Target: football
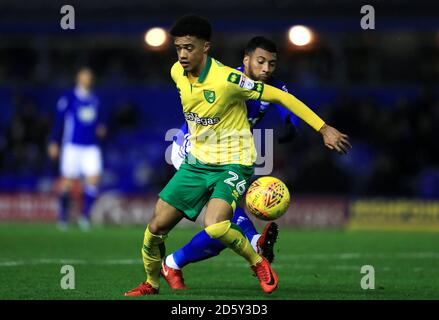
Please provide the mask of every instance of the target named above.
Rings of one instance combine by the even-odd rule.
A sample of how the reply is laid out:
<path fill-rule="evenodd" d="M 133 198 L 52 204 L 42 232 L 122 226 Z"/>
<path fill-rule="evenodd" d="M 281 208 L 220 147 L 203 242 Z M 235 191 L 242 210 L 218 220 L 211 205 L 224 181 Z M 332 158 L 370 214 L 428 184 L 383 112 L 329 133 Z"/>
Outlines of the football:
<path fill-rule="evenodd" d="M 264 220 L 275 220 L 282 216 L 288 209 L 290 202 L 290 194 L 288 189 L 282 181 L 272 176 L 267 176 L 263 177 L 260 177 L 251 184 L 247 191 L 245 199 L 247 210 L 258 218 Z"/>

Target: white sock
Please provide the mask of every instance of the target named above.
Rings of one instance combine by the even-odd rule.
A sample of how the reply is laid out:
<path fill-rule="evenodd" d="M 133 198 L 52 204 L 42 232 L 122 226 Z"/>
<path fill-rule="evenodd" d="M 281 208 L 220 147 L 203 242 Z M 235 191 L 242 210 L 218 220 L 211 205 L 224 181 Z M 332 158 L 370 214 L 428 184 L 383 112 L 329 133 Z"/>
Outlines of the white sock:
<path fill-rule="evenodd" d="M 257 242 L 261 236 L 260 234 L 257 234 L 253 236 L 251 242 L 251 244 L 256 253 L 258 253 Z"/>
<path fill-rule="evenodd" d="M 176 263 L 174 259 L 173 254 L 169 255 L 168 255 L 165 260 L 165 264 L 169 267 L 175 269 L 180 270 L 180 268 Z"/>

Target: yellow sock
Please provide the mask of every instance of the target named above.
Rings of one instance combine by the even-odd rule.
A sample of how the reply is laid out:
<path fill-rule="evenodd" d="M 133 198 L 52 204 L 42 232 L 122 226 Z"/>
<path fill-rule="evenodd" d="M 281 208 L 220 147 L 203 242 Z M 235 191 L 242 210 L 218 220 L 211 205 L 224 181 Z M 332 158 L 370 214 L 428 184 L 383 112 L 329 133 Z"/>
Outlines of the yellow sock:
<path fill-rule="evenodd" d="M 164 241 L 167 235 L 155 235 L 150 232 L 147 225 L 147 227 L 144 234 L 144 238 L 142 250 L 141 249 L 143 260 L 144 266 L 147 276 L 146 282 L 155 288 L 159 288 L 159 281 L 161 265 L 161 260 L 165 255 L 165 246 Z"/>
<path fill-rule="evenodd" d="M 247 238 L 243 234 L 240 230 L 238 226 L 231 224 L 229 220 L 214 224 L 205 228 L 206 232 L 212 238 L 220 240 L 223 244 L 230 248 L 238 254 L 246 259 L 250 264 L 250 265 L 254 265 L 263 259 L 255 252 Z"/>

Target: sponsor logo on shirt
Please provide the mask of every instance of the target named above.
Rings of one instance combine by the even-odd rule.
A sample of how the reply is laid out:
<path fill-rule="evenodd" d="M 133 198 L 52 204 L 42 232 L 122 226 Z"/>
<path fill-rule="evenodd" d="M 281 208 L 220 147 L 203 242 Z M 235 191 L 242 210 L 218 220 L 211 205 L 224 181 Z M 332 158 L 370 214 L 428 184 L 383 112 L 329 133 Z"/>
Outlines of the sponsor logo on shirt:
<path fill-rule="evenodd" d="M 261 93 L 263 89 L 263 84 L 260 82 L 256 82 L 252 80 L 244 75 L 239 74 L 232 72 L 228 77 L 228 81 L 236 84 L 240 87 L 248 90 L 252 90 Z"/>
<path fill-rule="evenodd" d="M 213 125 L 214 125 L 220 122 L 220 118 L 218 117 L 210 118 L 212 117 L 199 117 L 197 113 L 190 112 L 186 112 L 185 115 L 186 120 L 195 122 L 196 124 L 200 124 L 204 126 Z"/>

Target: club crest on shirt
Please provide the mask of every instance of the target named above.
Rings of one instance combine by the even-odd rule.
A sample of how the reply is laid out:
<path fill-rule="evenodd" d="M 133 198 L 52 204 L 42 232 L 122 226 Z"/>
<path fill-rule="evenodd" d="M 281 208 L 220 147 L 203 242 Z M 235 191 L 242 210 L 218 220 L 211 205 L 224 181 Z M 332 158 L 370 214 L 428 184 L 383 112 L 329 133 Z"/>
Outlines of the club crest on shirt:
<path fill-rule="evenodd" d="M 78 119 L 84 123 L 88 123 L 93 122 L 96 118 L 97 114 L 96 113 L 96 109 L 92 106 L 82 106 L 84 107 L 80 107 L 78 111 Z"/>
<path fill-rule="evenodd" d="M 207 102 L 212 103 L 215 101 L 216 95 L 215 97 L 215 92 L 211 90 L 203 90 L 204 95 L 204 99 L 205 98 Z"/>

